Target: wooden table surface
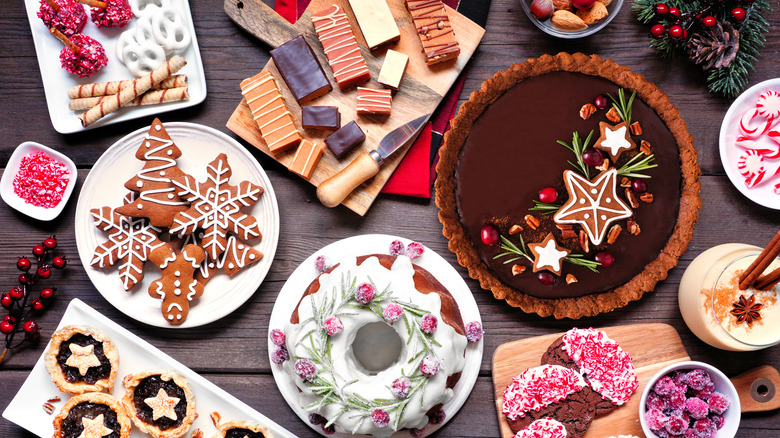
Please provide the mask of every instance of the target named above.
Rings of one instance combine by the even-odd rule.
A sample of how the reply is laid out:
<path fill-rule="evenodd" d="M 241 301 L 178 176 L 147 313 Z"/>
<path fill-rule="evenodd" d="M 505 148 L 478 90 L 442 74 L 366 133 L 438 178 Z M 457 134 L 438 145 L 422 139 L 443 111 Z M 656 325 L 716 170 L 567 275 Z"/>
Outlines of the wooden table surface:
<path fill-rule="evenodd" d="M 266 350 L 267 323 L 275 298 L 290 273 L 311 253 L 333 241 L 359 234 L 379 232 L 404 236 L 424 243 L 455 265 L 473 292 L 480 307 L 486 333 L 482 372 L 464 408 L 437 435 L 443 437 L 498 437 L 490 370 L 491 355 L 497 346 L 508 341 L 568 330 L 575 322 L 527 315 L 494 299 L 466 275 L 446 246 L 434 201 L 382 195 L 363 218 L 342 207 L 327 210 L 317 202 L 314 188 L 248 145 L 268 174 L 277 194 L 281 216 L 279 248 L 269 274 L 257 292 L 238 310 L 211 325 L 189 330 L 156 329 L 134 321 L 112 307 L 96 291 L 78 260 L 74 235 L 74 214 L 77 196 L 73 196 L 60 217 L 51 223 L 36 222 L 0 203 L 0 290 L 6 290 L 16 284 L 15 258 L 29 253 L 31 246 L 54 233 L 71 262 L 65 274 L 48 283 L 60 288 L 52 308 L 39 318 L 42 334 L 50 335 L 71 298 L 79 298 L 299 436 L 317 436 L 308 426 L 300 422 L 283 400 L 271 376 Z M 779 228 L 778 214 L 744 199 L 728 180 L 719 161 L 718 144 L 719 127 L 730 101 L 706 93 L 701 71 L 682 60 L 664 60 L 648 47 L 647 28 L 636 22 L 628 1 L 614 21 L 597 35 L 578 41 L 559 40 L 541 33 L 529 21 L 516 0 L 492 0 L 485 38 L 466 72 L 465 97 L 496 72 L 528 58 L 562 51 L 595 53 L 631 68 L 659 86 L 679 108 L 694 138 L 702 171 L 702 208 L 689 249 L 666 280 L 641 300 L 611 313 L 576 321 L 576 326 L 604 326 L 654 322 L 668 323 L 677 329 L 691 357 L 712 364 L 731 376 L 763 364 L 780 365 L 780 346 L 753 353 L 734 353 L 717 350 L 698 340 L 685 326 L 677 306 L 677 288 L 681 275 L 694 256 L 713 245 L 729 242 L 744 242 L 763 246 Z M 52 129 L 46 108 L 34 47 L 22 1 L 1 1 L 0 10 L 0 163 L 3 167 L 16 146 L 27 139 L 45 144 L 69 155 L 79 167 L 78 191 L 90 168 L 105 149 L 126 134 L 150 123 L 146 118 L 64 137 Z M 207 79 L 208 98 L 197 107 L 164 114 L 163 121 L 194 121 L 230 133 L 224 126 L 240 98 L 239 81 L 258 72 L 269 57 L 268 48 L 234 25 L 224 14 L 219 0 L 190 0 Z M 42 352 L 45 342 L 11 355 L 0 367 L 0 410 L 5 408 Z M 766 18 L 775 25 L 750 78 L 750 85 L 780 75 L 780 13 L 777 9 Z M 744 415 L 738 436 L 756 438 L 780 437 L 780 412 Z M 4 419 L 0 419 L 0 438 L 32 436 Z"/>

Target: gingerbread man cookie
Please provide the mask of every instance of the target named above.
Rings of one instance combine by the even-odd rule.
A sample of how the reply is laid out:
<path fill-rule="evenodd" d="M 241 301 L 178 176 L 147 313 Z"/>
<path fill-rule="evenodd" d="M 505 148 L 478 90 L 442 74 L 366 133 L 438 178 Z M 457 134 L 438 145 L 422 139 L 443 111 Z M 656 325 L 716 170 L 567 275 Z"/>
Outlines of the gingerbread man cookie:
<path fill-rule="evenodd" d="M 162 278 L 153 282 L 149 287 L 148 291 L 149 295 L 162 300 L 162 314 L 171 325 L 179 325 L 185 321 L 189 311 L 190 301 L 201 296 L 204 290 L 204 286 L 194 278 L 196 271 L 204 260 L 206 255 L 203 249 L 190 243 L 178 254 L 174 252 L 170 245 L 165 245 L 152 251 L 150 258 L 162 271 Z"/>

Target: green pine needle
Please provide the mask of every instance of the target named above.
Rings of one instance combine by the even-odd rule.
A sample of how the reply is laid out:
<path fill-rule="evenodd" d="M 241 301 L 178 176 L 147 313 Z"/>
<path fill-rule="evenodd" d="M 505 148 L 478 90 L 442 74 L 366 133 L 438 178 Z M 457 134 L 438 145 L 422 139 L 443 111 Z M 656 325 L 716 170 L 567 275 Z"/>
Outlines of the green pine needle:
<path fill-rule="evenodd" d="M 590 179 L 589 174 L 589 167 L 584 162 L 582 154 L 588 146 L 593 134 L 593 130 L 591 130 L 584 142 L 582 140 L 578 132 L 575 131 L 572 136 L 572 142 L 569 144 L 559 139 L 557 143 L 572 151 L 575 155 L 577 162 L 575 163 L 569 161 L 570 164 L 583 175 L 586 179 Z"/>
<path fill-rule="evenodd" d="M 556 213 L 562 206 L 562 204 L 549 203 L 545 203 L 537 200 L 533 200 L 534 206 L 528 209 L 534 211 L 541 211 L 543 215 L 547 215 Z"/>
<path fill-rule="evenodd" d="M 617 99 L 612 96 L 608 93 L 607 95 L 613 103 L 613 106 L 621 119 L 631 125 L 632 112 L 632 108 L 633 102 L 636 96 L 636 90 L 633 91 L 629 99 L 627 101 L 625 97 L 625 92 L 623 88 L 619 88 L 617 94 Z"/>
<path fill-rule="evenodd" d="M 598 268 L 602 264 L 594 260 L 589 260 L 584 258 L 583 254 L 570 254 L 563 260 L 571 264 L 582 266 L 598 274 Z"/>
<path fill-rule="evenodd" d="M 648 175 L 641 172 L 654 168 L 658 166 L 654 161 L 654 154 L 641 158 L 644 154 L 642 151 L 632 158 L 616 171 L 618 175 L 633 178 L 652 178 Z"/>

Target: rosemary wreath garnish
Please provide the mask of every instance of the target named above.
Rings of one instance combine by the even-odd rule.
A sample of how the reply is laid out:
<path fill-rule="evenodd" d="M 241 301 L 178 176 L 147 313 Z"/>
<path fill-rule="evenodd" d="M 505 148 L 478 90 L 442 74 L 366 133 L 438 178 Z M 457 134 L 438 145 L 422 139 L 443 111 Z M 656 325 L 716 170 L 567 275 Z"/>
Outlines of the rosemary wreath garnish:
<path fill-rule="evenodd" d="M 541 215 L 546 215 L 553 214 L 559 210 L 562 206 L 562 204 L 549 203 L 545 203 L 537 200 L 533 200 L 534 206 L 528 209 L 534 211 L 542 211 Z"/>
<path fill-rule="evenodd" d="M 589 143 L 593 134 L 593 130 L 591 130 L 584 142 L 582 140 L 578 132 L 575 131 L 572 136 L 572 142 L 569 144 L 559 139 L 557 143 L 571 150 L 575 155 L 577 163 L 569 161 L 567 162 L 577 169 L 585 178 L 590 179 L 589 174 L 589 166 L 584 162 L 583 153 L 588 146 Z"/>
<path fill-rule="evenodd" d="M 632 112 L 632 108 L 633 102 L 636 96 L 636 90 L 633 91 L 629 99 L 626 100 L 624 88 L 619 88 L 617 94 L 617 99 L 612 96 L 613 95 L 607 94 L 607 95 L 613 103 L 613 107 L 616 111 L 622 120 L 626 121 L 629 125 L 631 124 Z"/>
<path fill-rule="evenodd" d="M 640 172 L 642 172 L 658 166 L 654 161 L 654 154 L 649 155 L 644 158 L 640 158 L 645 154 L 642 151 L 632 158 L 617 170 L 617 175 L 633 178 L 652 178 L 650 176 Z"/>
<path fill-rule="evenodd" d="M 501 240 L 499 247 L 506 252 L 504 252 L 492 257 L 495 259 L 510 255 L 515 255 L 515 257 L 504 261 L 503 264 L 507 264 L 524 258 L 533 263 L 534 259 L 528 253 L 528 251 L 522 235 L 519 236 L 522 249 L 510 241 L 505 236 L 500 236 Z M 563 260 L 569 263 L 585 267 L 593 272 L 598 273 L 598 268 L 601 264 L 598 262 L 591 260 L 585 259 L 583 254 L 570 254 Z"/>

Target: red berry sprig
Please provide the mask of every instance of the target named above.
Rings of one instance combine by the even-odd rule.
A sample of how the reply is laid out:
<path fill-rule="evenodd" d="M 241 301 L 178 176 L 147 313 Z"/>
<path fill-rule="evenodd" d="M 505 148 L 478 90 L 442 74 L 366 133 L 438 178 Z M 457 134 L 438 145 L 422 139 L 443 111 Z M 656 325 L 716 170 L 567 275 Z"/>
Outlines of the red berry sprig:
<path fill-rule="evenodd" d="M 689 36 L 689 32 L 693 32 L 699 29 L 716 27 L 718 20 L 715 15 L 725 16 L 719 12 L 725 10 L 730 12 L 726 19 L 732 19 L 737 25 L 747 19 L 747 11 L 743 6 L 749 6 L 753 0 L 710 0 L 707 5 L 698 10 L 693 10 L 683 13 L 679 8 L 662 2 L 656 3 L 653 9 L 656 23 L 650 29 L 650 37 L 657 39 L 667 36 L 674 41 L 686 41 Z"/>
<path fill-rule="evenodd" d="M 7 292 L 0 295 L 0 305 L 9 312 L 0 323 L 0 334 L 5 335 L 5 346 L 0 358 L 1 364 L 9 350 L 16 349 L 27 343 L 37 340 L 40 336 L 38 323 L 30 317 L 44 310 L 50 303 L 56 292 L 56 288 L 43 288 L 37 297 L 32 297 L 32 286 L 40 280 L 51 278 L 52 269 L 64 269 L 67 264 L 67 257 L 60 255 L 52 257 L 51 263 L 46 262 L 50 252 L 56 248 L 58 242 L 54 236 L 50 236 L 40 244 L 33 246 L 32 251 L 36 264 L 33 270 L 33 262 L 28 258 L 23 256 L 18 259 L 16 265 L 21 273 L 18 278 L 20 285 L 13 287 Z M 17 334 L 23 334 L 23 339 L 14 344 L 14 340 Z"/>

